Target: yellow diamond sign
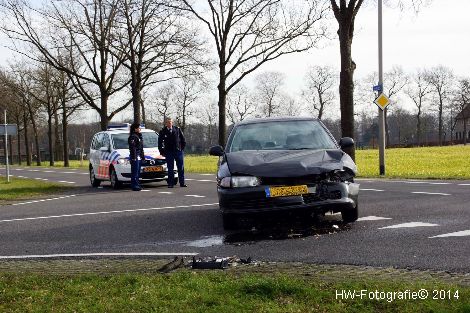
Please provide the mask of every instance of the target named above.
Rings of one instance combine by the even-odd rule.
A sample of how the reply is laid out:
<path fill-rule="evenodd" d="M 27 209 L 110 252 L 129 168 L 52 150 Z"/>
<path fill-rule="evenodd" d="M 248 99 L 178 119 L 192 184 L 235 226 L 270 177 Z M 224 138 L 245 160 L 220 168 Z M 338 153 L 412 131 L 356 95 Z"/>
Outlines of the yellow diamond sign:
<path fill-rule="evenodd" d="M 390 102 L 389 98 L 382 93 L 374 100 L 374 102 L 377 106 L 383 110 L 390 104 Z"/>

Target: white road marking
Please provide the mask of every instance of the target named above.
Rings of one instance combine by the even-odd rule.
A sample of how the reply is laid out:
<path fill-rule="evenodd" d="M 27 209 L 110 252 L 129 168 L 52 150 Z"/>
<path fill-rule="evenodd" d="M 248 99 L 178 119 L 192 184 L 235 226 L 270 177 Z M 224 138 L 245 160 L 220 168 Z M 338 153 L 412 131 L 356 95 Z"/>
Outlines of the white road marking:
<path fill-rule="evenodd" d="M 470 186 L 470 184 L 464 183 L 462 184 L 457 184 L 460 186 Z"/>
<path fill-rule="evenodd" d="M 49 170 L 47 171 L 42 171 L 45 173 L 55 173 L 56 171 Z"/>
<path fill-rule="evenodd" d="M 451 183 L 441 182 L 436 182 L 434 183 L 430 183 L 428 184 L 435 185 L 451 185 Z"/>
<path fill-rule="evenodd" d="M 74 184 L 77 182 L 64 181 L 60 181 L 58 182 L 63 183 Z"/>
<path fill-rule="evenodd" d="M 59 173 L 68 174 L 76 174 L 76 172 L 61 172 Z"/>
<path fill-rule="evenodd" d="M 196 195 L 184 195 L 187 197 L 203 198 L 206 196 Z"/>
<path fill-rule="evenodd" d="M 185 178 L 185 181 L 194 181 L 196 179 L 193 179 Z"/>
<path fill-rule="evenodd" d="M 147 190 L 143 189 L 141 191 L 145 192 L 149 192 L 151 190 Z"/>
<path fill-rule="evenodd" d="M 164 194 L 173 194 L 173 192 L 159 192 L 157 193 Z"/>
<path fill-rule="evenodd" d="M 417 194 L 422 194 L 435 195 L 439 195 L 450 196 L 451 194 L 444 193 L 428 192 L 412 192 L 410 193 Z"/>
<path fill-rule="evenodd" d="M 35 178 L 33 179 L 40 180 L 41 180 L 41 178 Z"/>
<path fill-rule="evenodd" d="M 372 189 L 360 188 L 360 191 L 373 191 L 382 192 L 385 190 L 376 189 Z"/>
<path fill-rule="evenodd" d="M 370 216 L 365 216 L 367 217 L 362 217 L 357 219 L 357 221 L 369 221 L 384 220 L 393 219 L 391 218 L 384 217 Z"/>
<path fill-rule="evenodd" d="M 37 217 L 21 218 L 2 220 L 0 220 L 0 223 L 3 223 L 19 221 L 40 220 L 45 219 L 61 218 L 70 217 L 82 216 L 97 215 L 116 214 L 133 212 L 150 211 L 170 209 L 181 208 L 199 207 L 210 206 L 218 205 L 218 203 L 208 203 L 210 204 L 187 205 L 172 207 L 149 208 L 139 209 L 118 210 L 112 211 L 90 212 L 86 213 L 64 214 L 65 215 L 42 216 Z"/>
<path fill-rule="evenodd" d="M 24 169 L 18 169 L 20 168 L 14 170 L 18 171 L 22 171 Z"/>
<path fill-rule="evenodd" d="M 457 237 L 470 236 L 470 230 L 466 230 L 462 231 L 456 232 L 444 234 L 430 237 L 428 238 L 435 238 L 452 237 Z"/>
<path fill-rule="evenodd" d="M 19 203 L 15 203 L 11 205 L 14 206 L 28 204 L 41 202 L 48 201 L 56 200 L 70 198 L 70 197 L 74 197 L 77 195 L 68 195 L 70 196 L 55 197 L 57 198 L 44 199 L 31 201 Z"/>
<path fill-rule="evenodd" d="M 52 258 L 73 257 L 79 257 L 102 256 L 195 256 L 199 253 L 181 252 L 174 252 L 176 253 L 168 252 L 157 253 L 149 252 L 143 252 L 141 253 L 94 253 L 72 254 L 61 254 L 39 255 L 29 255 L 7 256 L 0 256 L 0 259 L 21 259 L 44 258 Z"/>
<path fill-rule="evenodd" d="M 29 170 L 27 171 L 34 172 L 39 172 L 39 170 Z"/>
<path fill-rule="evenodd" d="M 440 226 L 437 224 L 426 223 L 420 222 L 408 222 L 410 223 L 405 223 L 394 225 L 378 228 L 379 229 L 388 229 L 405 228 L 424 227 L 429 227 Z"/>
<path fill-rule="evenodd" d="M 195 181 L 202 182 L 216 182 L 213 180 L 197 180 Z"/>

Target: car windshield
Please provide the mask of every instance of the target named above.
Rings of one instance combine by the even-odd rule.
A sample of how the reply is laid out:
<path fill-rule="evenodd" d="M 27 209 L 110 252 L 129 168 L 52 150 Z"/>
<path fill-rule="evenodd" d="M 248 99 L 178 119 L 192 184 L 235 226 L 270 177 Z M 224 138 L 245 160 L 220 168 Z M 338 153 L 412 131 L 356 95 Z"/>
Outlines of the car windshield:
<path fill-rule="evenodd" d="M 315 149 L 336 149 L 337 147 L 333 140 L 320 123 L 314 120 L 294 120 L 292 121 L 272 121 L 241 125 L 237 126 L 234 130 L 234 133 L 228 145 L 228 152 L 234 152 L 248 150 L 292 150 Z"/>
<path fill-rule="evenodd" d="M 113 134 L 112 136 L 113 146 L 114 149 L 128 149 L 129 147 L 128 142 L 129 134 L 125 133 L 121 133 L 117 134 Z M 154 132 L 143 132 L 141 133 L 143 138 L 144 148 L 154 148 L 158 147 L 158 135 Z"/>

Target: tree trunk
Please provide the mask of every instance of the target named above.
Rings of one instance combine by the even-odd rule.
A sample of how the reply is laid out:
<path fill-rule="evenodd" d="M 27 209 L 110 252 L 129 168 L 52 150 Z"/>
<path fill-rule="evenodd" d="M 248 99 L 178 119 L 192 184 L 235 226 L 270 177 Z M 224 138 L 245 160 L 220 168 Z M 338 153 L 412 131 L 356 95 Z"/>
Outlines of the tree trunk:
<path fill-rule="evenodd" d="M 38 131 L 32 108 L 30 103 L 28 103 L 28 109 L 32 126 L 33 126 L 33 133 L 35 142 L 35 146 L 37 155 L 36 162 L 37 166 L 41 166 L 41 159 L 39 143 L 39 138 Z"/>
<path fill-rule="evenodd" d="M 421 120 L 420 118 L 421 112 L 420 108 L 418 111 L 417 118 L 417 145 L 420 146 L 421 144 L 421 131 L 422 133 L 421 126 Z"/>
<path fill-rule="evenodd" d="M 146 124 L 146 114 L 145 109 L 144 102 L 141 98 L 141 105 L 142 119 L 142 123 Z"/>
<path fill-rule="evenodd" d="M 69 162 L 69 158 L 68 139 L 68 133 L 67 129 L 68 125 L 67 118 L 67 113 L 65 103 L 63 104 L 62 121 L 62 128 L 63 142 L 62 140 L 63 146 L 63 153 L 64 167 L 68 167 L 70 166 Z"/>
<path fill-rule="evenodd" d="M 341 125 L 341 129 L 342 137 L 349 137 L 354 138 L 354 84 L 353 77 L 355 68 L 355 64 L 352 60 L 351 52 L 352 38 L 349 34 L 349 23 L 343 22 L 340 26 L 339 34 L 340 42 L 341 66 L 339 91 L 340 97 Z M 354 161 L 355 159 L 355 149 L 354 146 L 348 153 Z"/>
<path fill-rule="evenodd" d="M 50 166 L 54 166 L 54 150 L 52 134 L 52 112 L 48 112 L 48 133 L 47 131 L 48 136 L 48 140 L 49 156 L 49 164 Z"/>
<path fill-rule="evenodd" d="M 226 140 L 226 125 L 225 121 L 226 117 L 226 96 L 227 98 L 226 86 L 225 69 L 224 65 L 219 65 L 220 77 L 218 88 L 219 100 L 218 98 L 219 116 L 219 129 L 218 134 L 219 132 L 218 144 L 225 148 Z"/>
<path fill-rule="evenodd" d="M 18 134 L 16 138 L 17 138 L 17 146 L 18 160 L 18 164 L 20 165 L 22 164 L 21 155 L 21 139 L 20 132 L 18 132 Z M 18 129 L 19 127 L 19 121 L 17 121 Z"/>
<path fill-rule="evenodd" d="M 26 152 L 26 160 L 27 166 L 31 166 L 32 160 L 31 152 L 29 144 L 29 139 L 28 126 L 26 109 L 23 114 L 24 135 Z"/>
<path fill-rule="evenodd" d="M 439 127 L 438 134 L 438 142 L 439 146 L 442 146 L 442 141 L 443 125 L 442 121 L 443 109 L 443 103 L 442 94 L 439 94 L 439 103 L 438 122 L 438 129 Z"/>
<path fill-rule="evenodd" d="M 59 127 L 60 129 L 59 123 L 58 110 L 56 105 L 54 105 L 54 138 L 55 136 L 54 149 L 55 153 L 54 158 L 56 160 L 62 160 L 62 145 L 61 141 Z"/>
<path fill-rule="evenodd" d="M 100 119 L 100 126 L 102 131 L 106 131 L 109 123 L 110 119 L 107 114 L 108 110 L 108 102 L 107 104 L 108 97 L 106 93 L 106 91 L 101 91 L 101 96 L 100 100 L 101 104 Z"/>

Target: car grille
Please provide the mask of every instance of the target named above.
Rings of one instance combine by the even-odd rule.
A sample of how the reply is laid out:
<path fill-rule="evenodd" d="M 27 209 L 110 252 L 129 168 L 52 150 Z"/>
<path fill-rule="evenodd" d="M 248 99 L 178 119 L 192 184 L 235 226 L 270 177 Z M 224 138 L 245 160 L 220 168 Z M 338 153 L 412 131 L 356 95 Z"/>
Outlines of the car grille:
<path fill-rule="evenodd" d="M 152 160 L 146 159 L 141 161 L 141 166 L 149 166 L 158 165 L 162 165 L 166 164 L 166 160 L 164 159 L 156 159 Z M 151 164 L 151 161 L 154 161 L 154 164 Z"/>

